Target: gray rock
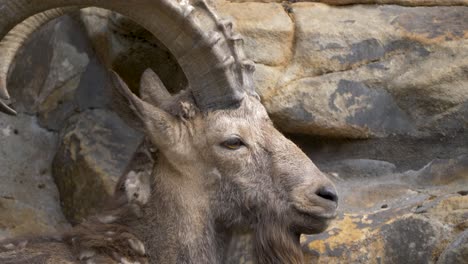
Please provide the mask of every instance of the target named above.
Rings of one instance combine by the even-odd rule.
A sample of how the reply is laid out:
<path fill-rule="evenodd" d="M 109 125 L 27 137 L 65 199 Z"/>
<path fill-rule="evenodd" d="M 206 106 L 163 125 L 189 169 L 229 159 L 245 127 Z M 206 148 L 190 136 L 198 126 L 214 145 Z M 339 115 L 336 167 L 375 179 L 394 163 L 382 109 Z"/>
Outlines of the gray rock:
<path fill-rule="evenodd" d="M 456 158 L 450 159 L 438 159 L 434 160 L 421 169 L 417 171 L 411 171 L 406 173 L 405 180 L 419 187 L 439 186 L 464 183 L 468 185 L 468 155 L 463 155 Z"/>
<path fill-rule="evenodd" d="M 85 34 L 78 23 L 69 17 L 66 16 L 48 24 L 43 28 L 34 33 L 30 40 L 23 48 L 18 57 L 10 75 L 9 86 L 13 99 L 15 109 L 21 112 L 34 113 L 39 113 L 41 125 L 55 130 L 59 129 L 64 120 L 74 112 L 76 107 L 74 101 L 75 92 L 79 87 L 81 75 L 86 69 L 90 61 L 90 57 L 93 56 L 92 47 Z"/>
<path fill-rule="evenodd" d="M 384 161 L 365 159 L 348 159 L 330 163 L 322 167 L 322 170 L 329 173 L 335 173 L 338 177 L 343 178 L 369 178 L 383 176 L 397 172 L 396 171 L 396 167 L 394 164 Z"/>
<path fill-rule="evenodd" d="M 96 212 L 109 198 L 113 194 L 115 186 L 118 180 L 126 171 L 132 159 L 143 140 L 143 134 L 131 128 L 114 113 L 109 111 L 96 109 L 86 111 L 70 118 L 60 134 L 60 146 L 55 156 L 52 169 L 57 186 L 61 195 L 62 207 L 67 218 L 74 223 L 79 222 L 88 215 Z"/>
<path fill-rule="evenodd" d="M 69 226 L 61 211 L 58 192 L 51 174 L 51 163 L 57 147 L 57 135 L 39 127 L 37 118 L 21 114 L 16 117 L 0 115 L 0 169 L 0 220 L 0 240 L 22 235 L 36 235 L 54 233 Z"/>

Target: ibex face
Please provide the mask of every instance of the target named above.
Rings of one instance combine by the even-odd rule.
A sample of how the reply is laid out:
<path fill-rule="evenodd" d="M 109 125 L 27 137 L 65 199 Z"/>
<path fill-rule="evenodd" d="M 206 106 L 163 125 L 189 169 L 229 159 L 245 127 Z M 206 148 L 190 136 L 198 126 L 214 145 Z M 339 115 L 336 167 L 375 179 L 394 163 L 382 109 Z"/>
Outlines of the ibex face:
<path fill-rule="evenodd" d="M 316 233 L 324 230 L 329 220 L 334 217 L 337 204 L 337 196 L 334 186 L 296 145 L 286 138 L 275 128 L 264 107 L 255 96 L 246 95 L 239 105 L 220 110 L 200 111 L 187 93 L 170 99 L 156 75 L 151 70 L 147 70 L 142 77 L 142 91 L 151 90 L 154 96 L 166 98 L 162 100 L 145 95 L 153 104 L 147 103 L 132 94 L 116 74 L 116 84 L 120 86 L 146 127 L 147 133 L 155 145 L 159 147 L 161 154 L 179 175 L 201 187 L 200 191 L 209 197 L 211 211 L 216 217 L 216 221 L 221 222 L 226 226 L 249 223 L 255 225 L 259 218 L 274 218 L 286 225 L 292 233 Z"/>
<path fill-rule="evenodd" d="M 327 225 L 327 221 L 334 217 L 337 204 L 337 196 L 332 184 L 296 145 L 282 135 L 274 126 L 262 104 L 255 97 L 249 96 L 243 100 L 240 107 L 236 109 L 215 111 L 199 116 L 193 122 L 194 129 L 193 142 L 186 142 L 193 145 L 205 167 L 205 172 L 200 179 L 214 171 L 211 175 L 215 175 L 220 184 L 206 187 L 215 189 L 216 197 L 221 204 L 217 208 L 231 208 L 233 212 L 243 212 L 250 221 L 252 216 L 279 217 L 283 221 L 287 221 L 293 232 L 302 233 L 310 233 L 321 232 Z M 225 219 L 233 219 L 228 211 Z"/>

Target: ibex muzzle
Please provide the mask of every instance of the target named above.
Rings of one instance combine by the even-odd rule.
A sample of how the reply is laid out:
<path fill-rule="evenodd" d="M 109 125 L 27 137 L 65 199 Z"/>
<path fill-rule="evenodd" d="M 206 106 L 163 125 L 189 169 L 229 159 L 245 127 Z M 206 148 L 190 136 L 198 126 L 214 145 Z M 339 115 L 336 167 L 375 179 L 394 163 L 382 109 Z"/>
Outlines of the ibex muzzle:
<path fill-rule="evenodd" d="M 128 16 L 158 37 L 172 52 L 186 74 L 190 88 L 174 96 L 170 95 L 154 72 L 148 69 L 142 76 L 140 91 L 141 99 L 132 93 L 116 73 L 110 73 L 115 85 L 128 100 L 135 113 L 143 123 L 148 137 L 160 152 L 155 168 L 149 180 L 150 185 L 141 190 L 152 190 L 144 195 L 145 199 L 129 199 L 122 206 L 125 210 L 115 210 L 107 215 L 85 223 L 69 236 L 69 243 L 86 259 L 90 260 L 101 253 L 121 262 L 134 258 L 140 260 L 148 255 L 151 263 L 222 263 L 231 232 L 237 228 L 252 229 L 255 239 L 255 251 L 258 263 L 303 263 L 299 242 L 299 235 L 321 232 L 335 216 L 338 198 L 333 184 L 296 145 L 282 135 L 274 126 L 253 87 L 252 76 L 255 65 L 246 59 L 242 51 L 242 38 L 232 32 L 232 23 L 219 19 L 203 0 L 190 5 L 185 1 L 155 0 L 68 0 L 43 0 L 34 2 L 27 0 L 0 0 L 0 37 L 6 36 L 0 44 L 3 58 L 0 62 L 0 97 L 7 99 L 6 78 L 9 66 L 17 50 L 32 31 L 63 12 L 86 6 L 96 6 L 110 9 Z M 9 113 L 14 113 L 13 109 L 0 101 L 0 108 Z M 132 179 L 132 193 L 138 189 L 138 179 Z M 138 217 L 131 217 L 137 207 Z M 141 240 L 146 248 L 142 247 L 136 240 Z"/>

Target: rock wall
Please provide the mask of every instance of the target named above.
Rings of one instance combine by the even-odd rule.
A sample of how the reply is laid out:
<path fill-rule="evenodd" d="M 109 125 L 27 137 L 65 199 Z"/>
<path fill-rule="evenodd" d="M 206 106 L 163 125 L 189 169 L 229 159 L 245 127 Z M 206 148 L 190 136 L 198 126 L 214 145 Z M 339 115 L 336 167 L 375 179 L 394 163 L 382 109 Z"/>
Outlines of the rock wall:
<path fill-rule="evenodd" d="M 342 8 L 313 3 L 236 3 L 224 2 L 218 4 L 218 11 L 235 21 L 238 29 L 245 37 L 247 53 L 257 66 L 256 78 L 258 90 L 269 112 L 280 128 L 285 132 L 332 137 L 359 138 L 382 137 L 393 135 L 407 135 L 421 137 L 437 134 L 452 134 L 466 129 L 467 120 L 468 78 L 468 7 L 415 7 L 359 5 Z"/>
<path fill-rule="evenodd" d="M 310 2 L 252 1 L 217 1 L 213 3 L 221 16 L 232 19 L 236 28 L 244 37 L 246 55 L 256 63 L 255 78 L 258 92 L 276 125 L 293 139 L 337 184 L 341 197 L 339 217 L 326 233 L 301 238 L 308 263 L 414 263 L 456 263 L 467 258 L 468 196 L 468 7 L 404 7 L 392 5 L 361 5 L 334 7 Z M 173 93 L 187 86 L 186 78 L 167 48 L 147 32 L 122 16 L 101 9 L 86 9 L 79 13 L 53 21 L 34 35 L 17 57 L 9 82 L 13 106 L 21 113 L 16 119 L 0 115 L 0 166 L 5 169 L 0 172 L 0 239 L 31 233 L 39 234 L 57 231 L 79 222 L 100 207 L 113 190 L 118 178 L 129 171 L 151 171 L 152 150 L 146 143 L 140 127 L 125 102 L 111 87 L 105 68 L 115 68 L 136 92 L 141 73 L 148 67 L 153 68 Z M 250 239 L 248 234 L 239 236 L 231 245 L 229 263 L 247 263 L 251 256 L 247 250 Z"/>

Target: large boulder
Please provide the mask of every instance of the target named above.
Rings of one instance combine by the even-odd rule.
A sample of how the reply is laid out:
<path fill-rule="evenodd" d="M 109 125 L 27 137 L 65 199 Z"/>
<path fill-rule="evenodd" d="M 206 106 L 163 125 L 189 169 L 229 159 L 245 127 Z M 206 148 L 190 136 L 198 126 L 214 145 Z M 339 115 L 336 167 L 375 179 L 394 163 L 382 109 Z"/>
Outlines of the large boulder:
<path fill-rule="evenodd" d="M 377 263 L 381 261 L 387 263 L 403 263 L 409 260 L 413 263 L 435 263 L 444 250 L 452 241 L 456 241 L 461 231 L 467 229 L 468 198 L 466 194 L 468 183 L 468 156 L 461 156 L 453 159 L 437 160 L 433 161 L 418 171 L 409 171 L 402 173 L 383 174 L 372 177 L 363 177 L 351 174 L 343 177 L 338 174 L 336 180 L 340 195 L 340 209 L 341 213 L 326 232 L 318 235 L 306 236 L 302 239 L 303 247 L 310 261 L 314 260 L 318 263 Z M 442 182 L 431 175 L 444 175 L 446 180 Z M 336 162 L 336 168 L 343 167 Z M 349 160 L 343 162 L 349 165 Z"/>
<path fill-rule="evenodd" d="M 55 156 L 52 169 L 60 194 L 64 213 L 72 223 L 79 223 L 89 215 L 97 212 L 112 196 L 118 179 L 125 173 L 135 153 L 143 141 L 143 135 L 130 127 L 114 113 L 109 111 L 97 109 L 86 111 L 69 119 L 60 133 L 60 146 Z"/>
<path fill-rule="evenodd" d="M 437 134 L 451 134 L 467 128 L 468 65 L 465 59 L 468 55 L 467 25 L 468 7 L 425 7 L 411 8 L 396 6 L 353 6 L 342 8 L 312 3 L 297 3 L 289 6 L 286 10 L 277 10 L 278 14 L 269 16 L 271 20 L 260 20 L 257 31 L 240 21 L 239 31 L 253 40 L 246 42 L 260 44 L 256 47 L 247 46 L 247 50 L 268 50 L 272 59 L 277 54 L 288 53 L 292 47 L 292 58 L 284 63 L 274 63 L 266 64 L 257 58 L 260 51 L 251 56 L 258 64 L 256 76 L 258 90 L 269 112 L 280 128 L 285 132 L 325 136 L 354 138 L 385 137 L 391 135 L 409 135 L 418 137 Z M 263 34 L 265 27 L 289 15 L 292 21 L 285 20 L 285 25 L 294 22 L 294 38 L 286 38 L 284 26 L 280 27 L 275 35 L 275 28 L 270 29 L 267 36 L 278 36 L 287 50 L 281 52 L 275 42 L 263 42 L 257 35 Z M 236 17 L 238 5 L 249 7 L 250 11 L 241 17 L 249 20 L 248 13 L 261 13 L 274 3 L 264 4 L 232 4 L 223 6 L 222 12 Z"/>

